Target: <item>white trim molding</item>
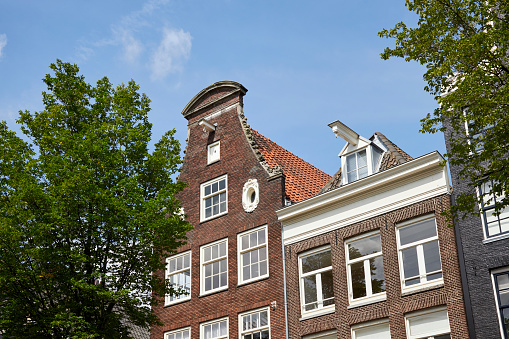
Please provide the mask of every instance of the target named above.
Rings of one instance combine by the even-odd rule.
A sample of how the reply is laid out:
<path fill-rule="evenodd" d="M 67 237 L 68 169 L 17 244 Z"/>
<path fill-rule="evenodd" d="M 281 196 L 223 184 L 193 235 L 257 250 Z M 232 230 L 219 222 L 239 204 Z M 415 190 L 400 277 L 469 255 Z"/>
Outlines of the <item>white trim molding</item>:
<path fill-rule="evenodd" d="M 451 189 L 449 183 L 447 168 L 443 164 L 444 158 L 436 151 L 399 165 L 364 178 L 330 191 L 276 211 L 279 219 L 283 224 L 283 239 L 284 245 L 295 243 L 315 236 L 387 213 L 416 203 L 421 201 L 449 193 Z"/>

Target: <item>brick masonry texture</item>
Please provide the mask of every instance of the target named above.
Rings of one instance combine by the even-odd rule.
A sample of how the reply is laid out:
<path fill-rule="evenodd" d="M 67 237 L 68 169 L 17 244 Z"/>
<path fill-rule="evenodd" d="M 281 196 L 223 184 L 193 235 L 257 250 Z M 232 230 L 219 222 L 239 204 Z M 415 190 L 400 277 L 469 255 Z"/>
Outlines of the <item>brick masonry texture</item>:
<path fill-rule="evenodd" d="M 463 283 L 465 294 L 466 309 L 469 316 L 469 325 L 472 338 L 482 339 L 487 338 L 501 338 L 497 309 L 497 303 L 491 278 L 491 271 L 498 268 L 509 267 L 509 239 L 503 239 L 483 244 L 484 237 L 483 226 L 480 213 L 476 210 L 477 215 L 471 215 L 462 220 L 455 220 L 455 227 L 459 236 L 458 243 L 462 248 L 458 255 L 464 264 L 464 278 Z M 476 194 L 474 189 L 465 181 L 459 178 L 460 167 L 451 166 L 451 178 L 454 189 L 453 198 L 462 193 Z M 449 139 L 453 130 L 449 121 L 443 121 L 446 128 L 445 136 L 447 151 L 450 152 L 450 146 Z"/>
<path fill-rule="evenodd" d="M 351 325 L 378 319 L 389 319 L 392 339 L 406 339 L 405 322 L 405 314 L 415 311 L 437 306 L 446 306 L 449 316 L 452 338 L 462 339 L 468 338 L 465 311 L 462 299 L 462 290 L 453 228 L 449 227 L 440 212 L 450 207 L 450 195 L 443 195 L 358 223 L 294 244 L 285 246 L 290 338 L 297 339 L 305 335 L 333 329 L 337 329 L 338 338 L 351 338 Z M 432 213 L 436 218 L 444 282 L 443 286 L 417 292 L 402 296 L 399 268 L 395 225 L 404 221 Z M 379 229 L 381 236 L 387 300 L 349 309 L 344 241 L 354 236 Z M 335 312 L 309 319 L 301 320 L 298 266 L 298 254 L 323 245 L 330 245 L 331 249 L 335 303 Z"/>
<path fill-rule="evenodd" d="M 268 181 L 269 176 L 257 159 L 247 140 L 242 127 L 237 105 L 242 105 L 242 92 L 220 90 L 212 90 L 204 100 L 196 103 L 194 107 L 202 107 L 187 116 L 189 132 L 184 162 L 179 179 L 190 184 L 178 197 L 189 221 L 196 228 L 188 233 L 188 244 L 178 249 L 178 252 L 191 250 L 191 299 L 186 301 L 168 306 L 160 305 L 153 309 L 164 325 L 151 328 L 151 339 L 162 339 L 165 332 L 191 325 L 191 338 L 199 339 L 200 323 L 223 317 L 229 317 L 229 338 L 238 338 L 238 313 L 269 306 L 275 300 L 278 308 L 270 311 L 270 322 L 271 338 L 285 338 L 285 332 L 281 229 L 275 211 L 283 206 L 284 198 L 284 175 Z M 262 225 L 268 225 L 269 278 L 238 286 L 237 234 Z M 228 289 L 200 297 L 200 246 L 225 238 L 228 238 Z M 225 174 L 228 174 L 228 214 L 200 223 L 200 184 Z M 243 186 L 248 179 L 257 179 L 259 185 L 260 203 L 252 213 L 245 212 L 242 206 L 242 194 Z M 220 139 L 220 160 L 207 166 L 207 145 Z M 217 125 L 215 132 L 205 132 L 198 124 L 199 120 L 221 110 L 221 114 L 215 114 L 206 121 Z M 164 271 L 155 273 L 163 276 Z"/>

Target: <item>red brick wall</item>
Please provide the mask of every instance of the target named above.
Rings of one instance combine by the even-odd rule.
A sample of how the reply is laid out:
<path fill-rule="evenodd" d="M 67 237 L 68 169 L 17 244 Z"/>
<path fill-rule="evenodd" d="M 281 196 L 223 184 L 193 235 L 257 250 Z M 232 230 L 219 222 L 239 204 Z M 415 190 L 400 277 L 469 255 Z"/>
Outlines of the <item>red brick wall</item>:
<path fill-rule="evenodd" d="M 452 338 L 463 339 L 468 338 L 468 334 L 464 307 L 457 254 L 453 228 L 447 226 L 445 218 L 440 215 L 441 211 L 449 208 L 450 200 L 449 195 L 443 195 L 355 224 L 285 247 L 289 310 L 289 320 L 290 338 L 300 338 L 304 335 L 337 328 L 338 338 L 351 338 L 350 326 L 372 320 L 389 318 L 392 339 L 406 338 L 404 317 L 406 313 L 435 306 L 446 305 L 449 316 Z M 444 286 L 402 296 L 399 268 L 395 225 L 400 222 L 431 213 L 436 217 L 444 281 Z M 387 299 L 380 302 L 348 309 L 348 292 L 344 240 L 356 235 L 379 229 L 381 235 Z M 330 245 L 333 269 L 335 305 L 335 313 L 301 321 L 298 267 L 298 255 L 302 252 L 322 245 Z"/>
<path fill-rule="evenodd" d="M 271 338 L 284 338 L 285 334 L 281 240 L 281 229 L 275 213 L 276 209 L 281 208 L 284 196 L 284 178 L 280 177 L 269 181 L 267 173 L 258 162 L 244 134 L 235 103 L 242 104 L 241 92 L 237 92 L 189 116 L 189 135 L 183 167 L 179 179 L 190 184 L 179 197 L 190 222 L 196 228 L 188 234 L 188 244 L 177 251 L 192 250 L 191 265 L 191 300 L 165 307 L 161 305 L 155 308 L 155 312 L 164 325 L 160 327 L 153 327 L 151 331 L 151 339 L 162 339 L 164 332 L 191 325 L 191 338 L 199 338 L 200 323 L 222 317 L 229 316 L 229 338 L 238 338 L 238 315 L 242 312 L 270 305 L 272 301 L 276 301 L 278 306 L 275 311 L 270 311 Z M 237 233 L 268 224 L 269 278 L 237 287 Z M 228 237 L 228 289 L 208 295 L 200 296 L 200 246 Z M 220 176 L 228 173 L 228 213 L 200 224 L 200 184 Z M 243 184 L 249 179 L 257 179 L 259 187 L 260 201 L 256 209 L 250 213 L 245 212 L 242 206 L 242 194 Z M 207 145 L 220 139 L 220 161 L 207 165 Z M 196 123 L 201 119 L 221 109 L 225 110 L 220 114 L 206 120 L 213 124 L 217 123 L 216 132 L 206 133 Z M 208 95 L 215 98 L 225 96 L 224 91 L 211 91 Z M 212 98 L 206 97 L 195 106 L 203 106 L 203 102 L 210 102 Z"/>

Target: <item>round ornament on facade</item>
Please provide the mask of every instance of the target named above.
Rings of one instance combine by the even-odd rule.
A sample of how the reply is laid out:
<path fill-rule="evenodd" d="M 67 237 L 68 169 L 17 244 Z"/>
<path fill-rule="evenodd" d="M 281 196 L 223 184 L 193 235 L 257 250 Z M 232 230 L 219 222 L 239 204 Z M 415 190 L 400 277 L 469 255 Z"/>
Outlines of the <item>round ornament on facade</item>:
<path fill-rule="evenodd" d="M 259 190 L 258 183 L 256 179 L 249 179 L 244 185 L 243 189 L 242 202 L 243 207 L 246 212 L 251 212 L 255 210 L 258 205 L 259 201 Z"/>

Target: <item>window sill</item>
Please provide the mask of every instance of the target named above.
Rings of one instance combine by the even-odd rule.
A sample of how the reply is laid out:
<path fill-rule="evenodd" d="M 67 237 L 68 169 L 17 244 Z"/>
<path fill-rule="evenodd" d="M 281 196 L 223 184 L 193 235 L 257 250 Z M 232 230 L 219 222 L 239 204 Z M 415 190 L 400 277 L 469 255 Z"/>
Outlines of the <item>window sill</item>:
<path fill-rule="evenodd" d="M 215 219 L 224 215 L 228 214 L 228 211 L 227 211 L 225 212 L 224 212 L 220 214 L 210 217 L 206 219 L 200 219 L 200 224 Z"/>
<path fill-rule="evenodd" d="M 265 280 L 269 278 L 269 274 L 262 276 L 255 279 L 247 280 L 248 281 L 239 282 L 237 285 L 237 287 L 242 287 L 240 286 L 246 285 L 257 282 L 263 280 Z"/>
<path fill-rule="evenodd" d="M 335 311 L 335 306 L 330 307 L 324 308 L 323 308 L 319 310 L 308 312 L 302 315 L 300 319 L 299 320 L 301 321 L 313 318 L 324 315 L 332 313 L 336 312 Z"/>
<path fill-rule="evenodd" d="M 228 286 L 224 287 L 219 289 L 217 289 L 210 291 L 204 292 L 199 295 L 199 299 L 200 298 L 214 294 L 224 291 L 228 290 Z"/>
<path fill-rule="evenodd" d="M 387 300 L 386 299 L 386 295 L 384 292 L 382 295 L 361 299 L 360 300 L 350 301 L 350 305 L 346 309 L 351 309 L 371 304 L 383 301 Z"/>
<path fill-rule="evenodd" d="M 189 298 L 179 300 L 168 303 L 165 303 L 164 307 L 169 307 L 179 304 L 186 302 L 191 300 L 190 296 Z"/>
<path fill-rule="evenodd" d="M 482 240 L 483 244 L 485 244 L 509 238 L 509 231 L 508 233 L 504 233 L 499 235 L 484 239 L 483 242 Z"/>
<path fill-rule="evenodd" d="M 441 279 L 436 282 L 430 283 L 426 283 L 422 285 L 421 284 L 411 288 L 402 288 L 402 296 L 406 296 L 438 288 L 442 288 L 444 285 L 443 279 Z"/>
<path fill-rule="evenodd" d="M 207 161 L 207 166 L 217 163 L 221 160 L 219 159 L 215 160 L 212 161 L 208 162 Z"/>

